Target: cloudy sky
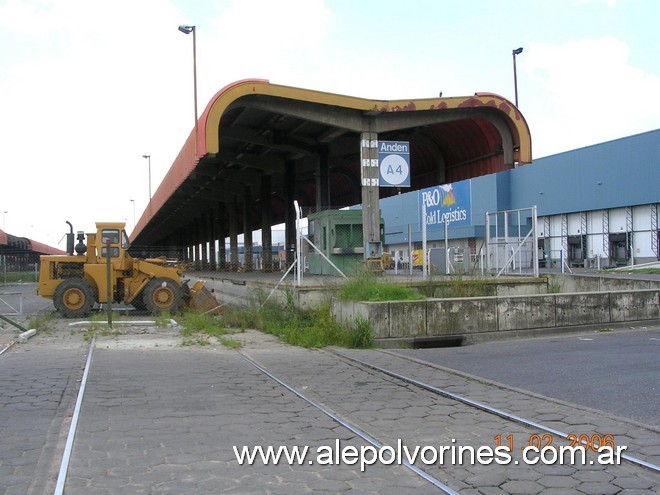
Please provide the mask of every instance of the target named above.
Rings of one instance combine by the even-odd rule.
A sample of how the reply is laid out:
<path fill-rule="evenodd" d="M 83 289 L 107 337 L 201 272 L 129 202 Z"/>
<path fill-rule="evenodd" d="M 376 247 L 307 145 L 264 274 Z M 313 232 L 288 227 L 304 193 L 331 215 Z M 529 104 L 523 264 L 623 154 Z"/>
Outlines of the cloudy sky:
<path fill-rule="evenodd" d="M 232 81 L 258 76 L 274 83 L 376 99 L 398 99 L 468 95 L 478 91 L 496 93 L 514 101 L 512 49 L 525 48 L 517 58 L 519 105 L 531 128 L 535 158 L 660 128 L 660 38 L 657 34 L 660 2 L 647 0 L 199 0 L 0 0 L 0 211 L 3 231 L 62 248 L 67 219 L 79 230 L 94 231 L 94 221 L 126 220 L 129 231 L 148 205 L 148 163 L 141 155 L 151 155 L 152 191 L 156 189 L 194 125 L 192 39 L 177 30 L 179 24 L 196 25 L 199 114 L 218 90 Z"/>

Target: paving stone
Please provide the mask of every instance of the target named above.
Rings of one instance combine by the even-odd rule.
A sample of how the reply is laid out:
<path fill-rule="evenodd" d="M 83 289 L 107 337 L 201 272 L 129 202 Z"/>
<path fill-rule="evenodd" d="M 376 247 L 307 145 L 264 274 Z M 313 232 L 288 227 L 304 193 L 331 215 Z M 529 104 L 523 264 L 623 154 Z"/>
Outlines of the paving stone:
<path fill-rule="evenodd" d="M 576 487 L 579 491 L 587 495 L 612 495 L 617 494 L 620 490 L 620 488 L 614 485 L 608 483 L 598 482 L 585 482 Z"/>
<path fill-rule="evenodd" d="M 546 488 L 574 488 L 580 484 L 581 482 L 578 480 L 569 476 L 555 476 L 547 475 L 540 478 L 536 482 Z"/>
<path fill-rule="evenodd" d="M 649 480 L 638 477 L 618 477 L 612 481 L 612 484 L 624 489 L 628 489 L 647 490 L 653 487 L 653 483 Z"/>
<path fill-rule="evenodd" d="M 365 445 L 362 439 L 263 375 L 233 351 L 220 348 L 131 349 L 110 341 L 96 348 L 72 458 L 66 494 L 249 493 L 437 493 L 438 489 L 403 466 L 375 463 L 361 472 L 357 464 L 320 465 L 315 457 L 318 446 L 333 446 L 338 438 L 342 447 Z M 513 434 L 517 442 L 513 460 L 520 460 L 519 442 L 525 443 L 534 431 L 412 386 L 399 387 L 394 379 L 347 364 L 326 352 L 292 348 L 255 336 L 256 342 L 241 351 L 262 362 L 271 372 L 390 447 L 400 441 L 407 447 L 495 447 L 495 435 Z M 500 464 L 481 465 L 468 455 L 460 462 L 446 456 L 443 463 L 415 463 L 420 469 L 463 494 L 568 493 L 613 493 L 611 487 L 631 495 L 656 493 L 660 486 L 658 477 L 633 466 Z M 631 423 L 618 424 L 608 417 L 453 374 L 374 351 L 342 351 L 361 356 L 371 356 L 397 371 L 525 416 L 552 423 L 560 430 L 625 432 L 635 452 L 655 455 L 659 446 L 658 435 Z M 52 364 L 46 367 L 56 372 L 46 383 L 9 381 L 15 400 L 22 400 L 33 431 L 40 424 L 38 433 L 0 431 L 0 439 L 16 446 L 28 439 L 19 455 L 0 455 L 0 488 L 28 493 L 28 487 L 41 488 L 32 478 L 39 462 L 52 461 L 54 450 L 44 451 L 44 435 L 52 426 L 54 417 L 67 408 L 55 404 L 54 388 L 71 388 L 72 367 Z M 310 455 L 301 465 L 254 462 L 251 466 L 238 464 L 231 447 L 256 446 L 308 446 Z M 49 438 L 59 433 L 64 414 Z M 81 358 L 80 347 L 71 356 Z"/>
<path fill-rule="evenodd" d="M 543 488 L 541 485 L 533 481 L 508 481 L 502 485 L 501 489 L 508 493 L 512 495 L 519 494 L 523 494 L 527 495 L 537 493 L 539 493 Z"/>

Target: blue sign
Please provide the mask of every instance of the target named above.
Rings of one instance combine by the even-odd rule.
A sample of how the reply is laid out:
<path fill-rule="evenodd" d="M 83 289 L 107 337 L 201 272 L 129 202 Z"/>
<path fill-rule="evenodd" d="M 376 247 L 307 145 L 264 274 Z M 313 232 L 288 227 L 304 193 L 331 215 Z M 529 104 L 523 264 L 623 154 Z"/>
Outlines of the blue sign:
<path fill-rule="evenodd" d="M 400 141 L 378 141 L 378 158 L 380 182 L 380 187 L 410 187 L 410 147 L 409 142 Z"/>
<path fill-rule="evenodd" d="M 441 185 L 419 191 L 420 218 L 422 214 L 422 202 L 426 207 L 426 224 L 428 230 L 443 229 L 446 222 L 448 226 L 463 227 L 471 226 L 471 180 L 466 180 L 457 183 Z"/>

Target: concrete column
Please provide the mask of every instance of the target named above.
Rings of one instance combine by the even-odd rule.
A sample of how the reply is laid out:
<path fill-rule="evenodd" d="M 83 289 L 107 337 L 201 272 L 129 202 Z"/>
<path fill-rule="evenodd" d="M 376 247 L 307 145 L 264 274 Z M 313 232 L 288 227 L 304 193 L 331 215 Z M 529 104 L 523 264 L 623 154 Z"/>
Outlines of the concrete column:
<path fill-rule="evenodd" d="M 252 228 L 251 207 L 252 200 L 251 196 L 250 189 L 247 185 L 244 190 L 243 213 L 243 222 L 244 244 L 244 265 L 245 271 L 253 271 L 253 260 L 252 262 L 253 244 Z"/>
<path fill-rule="evenodd" d="M 189 264 L 193 261 L 191 249 L 190 230 L 190 226 L 186 225 L 180 231 L 180 244 L 182 247 L 183 254 L 182 258 L 185 262 Z"/>
<path fill-rule="evenodd" d="M 329 152 L 327 146 L 323 146 L 319 151 L 319 160 L 317 165 L 316 178 L 316 212 L 327 209 L 330 205 L 330 192 L 329 169 Z"/>
<path fill-rule="evenodd" d="M 294 261 L 295 255 L 294 251 L 296 242 L 295 221 L 296 220 L 294 207 L 295 193 L 295 181 L 296 179 L 294 162 L 286 162 L 285 175 L 285 227 L 286 261 L 287 267 L 291 265 Z"/>
<path fill-rule="evenodd" d="M 176 251 L 175 258 L 182 261 L 187 261 L 186 242 L 184 233 L 183 229 L 178 229 L 175 233 L 173 239 L 174 245 L 173 249 Z"/>
<path fill-rule="evenodd" d="M 208 270 L 209 266 L 209 261 L 208 248 L 210 236 L 209 228 L 209 224 L 208 213 L 203 213 L 200 222 L 200 237 L 201 259 L 201 264 L 202 270 Z"/>
<path fill-rule="evenodd" d="M 200 218 L 195 218 L 193 222 L 193 230 L 194 254 L 195 262 L 194 266 L 196 271 L 202 270 L 201 246 L 200 224 Z"/>
<path fill-rule="evenodd" d="M 238 226 L 237 211 L 238 211 L 236 198 L 234 195 L 233 201 L 228 204 L 229 233 L 230 243 L 230 271 L 238 271 L 239 265 L 238 238 Z"/>
<path fill-rule="evenodd" d="M 262 249 L 262 264 L 264 272 L 271 272 L 273 268 L 272 257 L 272 233 L 271 229 L 272 225 L 271 191 L 272 187 L 271 180 L 271 176 L 263 174 L 261 178 L 261 192 L 260 196 L 261 210 Z"/>
<path fill-rule="evenodd" d="M 208 212 L 208 224 L 207 224 L 209 244 L 208 250 L 209 254 L 209 269 L 213 271 L 217 271 L 217 265 L 215 243 L 216 245 L 217 231 L 215 217 L 215 213 L 213 209 L 209 209 Z"/>
<path fill-rule="evenodd" d="M 377 141 L 378 137 L 377 133 L 369 132 L 363 132 L 361 135 L 360 147 L 361 169 L 363 234 L 363 239 L 365 247 L 365 260 L 372 254 L 367 247 L 368 243 L 380 242 L 380 221 L 379 198 L 379 174 Z"/>
<path fill-rule="evenodd" d="M 227 232 L 225 216 L 225 203 L 218 203 L 217 207 L 216 224 L 216 230 L 218 242 L 218 270 L 225 270 L 227 266 L 226 259 L 226 255 L 225 240 L 227 236 Z"/>

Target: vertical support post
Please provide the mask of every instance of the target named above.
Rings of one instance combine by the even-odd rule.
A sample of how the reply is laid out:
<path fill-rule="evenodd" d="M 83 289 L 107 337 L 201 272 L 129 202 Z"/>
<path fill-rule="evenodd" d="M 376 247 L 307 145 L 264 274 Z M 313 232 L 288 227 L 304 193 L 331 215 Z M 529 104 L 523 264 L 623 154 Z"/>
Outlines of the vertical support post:
<path fill-rule="evenodd" d="M 106 276 L 107 282 L 106 286 L 107 292 L 107 314 L 108 324 L 109 328 L 112 328 L 112 286 L 111 253 L 111 245 L 109 237 L 106 241 Z"/>
<path fill-rule="evenodd" d="M 301 225 L 301 211 L 297 201 L 294 201 L 294 208 L 296 216 L 296 284 L 299 288 L 302 284 L 303 259 L 304 258 L 303 253 Z"/>
<path fill-rule="evenodd" d="M 422 262 L 423 279 L 426 280 L 428 276 L 427 251 L 427 236 L 426 201 L 422 201 L 422 216 L 421 220 L 422 240 L 422 253 L 423 257 Z"/>
<path fill-rule="evenodd" d="M 412 226 L 410 223 L 408 226 L 408 259 L 409 275 L 412 276 L 413 272 L 412 253 L 412 249 L 413 245 L 412 240 Z"/>
<path fill-rule="evenodd" d="M 489 274 L 491 269 L 490 262 L 490 258 L 489 256 L 491 240 L 490 239 L 490 213 L 486 211 L 485 216 L 486 243 L 485 248 L 485 255 L 486 261 L 484 262 L 488 265 L 486 270 Z"/>
<path fill-rule="evenodd" d="M 203 213 L 199 221 L 198 240 L 201 252 L 200 257 L 201 262 L 200 267 L 203 270 L 208 270 L 209 263 L 208 248 L 209 243 L 208 242 L 209 235 L 207 227 L 208 227 L 208 221 L 207 214 Z"/>
<path fill-rule="evenodd" d="M 244 267 L 246 272 L 253 271 L 253 261 L 252 257 L 253 249 L 252 223 L 251 212 L 251 206 L 252 200 L 250 190 L 250 188 L 246 186 L 244 192 L 243 217 L 244 249 Z"/>
<path fill-rule="evenodd" d="M 218 203 L 216 222 L 216 226 L 218 242 L 218 270 L 226 270 L 226 249 L 225 240 L 227 236 L 227 230 L 225 224 L 225 207 L 224 203 Z"/>
<path fill-rule="evenodd" d="M 195 134 L 195 143 L 194 147 L 195 157 L 196 162 L 198 158 L 198 120 L 197 85 L 197 71 L 196 48 L 196 26 L 192 26 L 193 42 L 193 74 L 194 82 L 193 80 L 194 88 L 194 110 L 195 128 L 194 126 Z"/>
<path fill-rule="evenodd" d="M 533 242 L 533 257 L 534 275 L 535 279 L 539 277 L 539 267 L 538 244 L 538 233 L 537 222 L 538 220 L 537 207 L 535 204 L 532 209 L 532 228 L 534 229 Z"/>
<path fill-rule="evenodd" d="M 289 267 L 294 261 L 294 253 L 296 244 L 295 219 L 294 203 L 295 197 L 295 170 L 293 161 L 287 161 L 285 168 L 285 235 L 286 263 Z"/>
<path fill-rule="evenodd" d="M 448 229 L 449 219 L 445 219 L 444 226 L 444 239 L 445 255 L 445 259 L 446 275 L 450 275 L 450 251 L 448 243 Z"/>
<path fill-rule="evenodd" d="M 603 210 L 602 219 L 603 244 L 603 251 L 604 255 L 607 259 L 607 264 L 610 264 L 610 258 L 611 258 L 610 254 L 609 229 L 609 209 Z"/>
<path fill-rule="evenodd" d="M 215 249 L 217 236 L 217 223 L 215 220 L 215 212 L 213 209 L 209 209 L 207 217 L 208 221 L 207 225 L 209 250 L 209 268 L 212 272 L 217 270 L 217 254 Z"/>
<path fill-rule="evenodd" d="M 261 203 L 261 219 L 262 241 L 262 268 L 264 272 L 270 272 L 273 270 L 272 247 L 272 234 L 271 229 L 272 219 L 271 196 L 271 176 L 264 174 L 261 178 L 261 191 L 260 195 Z"/>
<path fill-rule="evenodd" d="M 238 271 L 239 265 L 238 238 L 237 203 L 235 195 L 233 199 L 229 204 L 229 226 L 230 248 L 230 271 Z"/>
<path fill-rule="evenodd" d="M 365 248 L 364 259 L 368 259 L 371 255 L 369 247 L 380 241 L 379 181 L 378 152 L 377 144 L 378 134 L 373 132 L 362 132 L 360 144 L 361 182 L 362 211 L 363 227 L 363 240 Z M 378 252 L 378 257 L 382 254 Z"/>
<path fill-rule="evenodd" d="M 635 265 L 635 258 L 634 231 L 633 208 L 629 205 L 626 209 L 626 247 L 629 251 L 629 255 L 631 267 Z"/>
<path fill-rule="evenodd" d="M 327 145 L 323 145 L 319 151 L 319 161 L 317 165 L 316 184 L 316 210 L 317 212 L 323 209 L 328 209 L 330 205 L 330 192 L 329 169 L 329 153 Z"/>
<path fill-rule="evenodd" d="M 508 260 L 509 252 L 509 224 L 508 211 L 504 211 L 504 232 L 505 244 L 504 242 L 505 248 L 504 259 L 505 259 L 506 267 L 505 272 L 509 274 L 509 264 L 506 260 Z"/>

